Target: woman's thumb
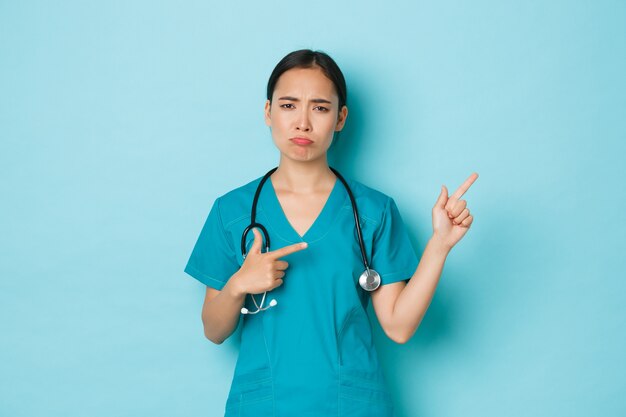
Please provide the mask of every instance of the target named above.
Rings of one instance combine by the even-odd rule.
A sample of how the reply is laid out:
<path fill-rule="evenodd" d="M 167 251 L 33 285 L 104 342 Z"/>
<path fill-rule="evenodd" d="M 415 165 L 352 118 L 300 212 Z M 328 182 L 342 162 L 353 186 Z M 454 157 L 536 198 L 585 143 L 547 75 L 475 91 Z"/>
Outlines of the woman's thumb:
<path fill-rule="evenodd" d="M 439 196 L 435 204 L 435 207 L 444 208 L 446 203 L 447 203 L 448 197 L 448 191 L 444 184 L 442 186 L 441 191 Z"/>
<path fill-rule="evenodd" d="M 253 228 L 252 231 L 254 235 L 254 238 L 253 243 L 250 249 L 250 253 L 261 253 L 261 249 L 263 241 L 261 234 L 258 230 L 257 228 Z"/>

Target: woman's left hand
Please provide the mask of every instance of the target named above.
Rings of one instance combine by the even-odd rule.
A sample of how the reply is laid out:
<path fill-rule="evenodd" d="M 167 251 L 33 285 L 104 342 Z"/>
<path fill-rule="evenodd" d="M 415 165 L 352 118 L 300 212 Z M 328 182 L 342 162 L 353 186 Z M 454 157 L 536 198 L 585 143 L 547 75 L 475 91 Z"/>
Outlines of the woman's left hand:
<path fill-rule="evenodd" d="M 449 198 L 447 188 L 443 185 L 442 190 L 432 210 L 433 228 L 433 237 L 439 240 L 446 248 L 451 249 L 465 234 L 469 229 L 473 221 L 473 217 L 469 212 L 466 200 L 458 200 L 469 188 L 478 177 L 478 173 L 472 173 L 464 183 Z"/>

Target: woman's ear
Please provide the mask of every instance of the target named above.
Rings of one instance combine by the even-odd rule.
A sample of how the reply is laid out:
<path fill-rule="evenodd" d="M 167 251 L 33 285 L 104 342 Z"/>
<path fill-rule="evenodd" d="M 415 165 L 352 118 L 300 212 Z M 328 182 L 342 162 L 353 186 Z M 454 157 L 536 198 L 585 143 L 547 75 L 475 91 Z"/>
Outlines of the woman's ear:
<path fill-rule="evenodd" d="M 344 105 L 338 114 L 338 119 L 336 124 L 335 131 L 340 131 L 343 129 L 348 114 L 348 110 L 347 106 Z"/>
<path fill-rule="evenodd" d="M 267 126 L 271 126 L 271 114 L 270 110 L 271 108 L 271 104 L 270 100 L 266 100 L 265 104 L 264 113 L 265 122 Z"/>

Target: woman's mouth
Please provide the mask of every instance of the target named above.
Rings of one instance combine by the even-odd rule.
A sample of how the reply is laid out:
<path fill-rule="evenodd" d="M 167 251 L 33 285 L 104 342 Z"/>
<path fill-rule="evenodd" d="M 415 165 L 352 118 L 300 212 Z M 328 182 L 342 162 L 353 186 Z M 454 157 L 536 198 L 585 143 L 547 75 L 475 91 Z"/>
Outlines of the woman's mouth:
<path fill-rule="evenodd" d="M 295 138 L 291 138 L 291 141 L 296 144 L 299 145 L 308 145 L 314 142 L 310 140 L 305 138 L 293 137 Z"/>

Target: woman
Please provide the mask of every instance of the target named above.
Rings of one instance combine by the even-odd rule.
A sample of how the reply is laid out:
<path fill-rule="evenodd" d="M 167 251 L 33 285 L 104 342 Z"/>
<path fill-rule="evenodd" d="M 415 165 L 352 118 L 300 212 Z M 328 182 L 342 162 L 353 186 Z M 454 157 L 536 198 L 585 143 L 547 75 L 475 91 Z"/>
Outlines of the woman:
<path fill-rule="evenodd" d="M 208 286 L 202 312 L 205 336 L 219 345 L 233 333 L 243 312 L 241 347 L 225 409 L 226 416 L 392 416 L 393 408 L 380 367 L 366 311 L 370 296 L 378 319 L 386 334 L 394 341 L 404 344 L 414 334 L 432 298 L 447 254 L 468 230 L 473 220 L 461 196 L 478 176 L 474 173 L 450 198 L 444 185 L 433 209 L 433 232 L 419 264 L 394 199 L 351 178 L 346 180 L 356 205 L 364 251 L 359 242 L 359 234 L 350 198 L 342 176 L 328 165 L 327 153 L 336 131 L 341 131 L 348 115 L 345 80 L 335 61 L 322 51 L 298 50 L 287 55 L 277 64 L 268 81 L 265 119 L 280 154 L 279 166 L 274 170 L 216 199 L 184 271 Z M 378 272 L 381 282 L 376 289 L 364 289 L 358 281 L 366 265 Z M 267 239 L 255 224 L 240 250 L 242 234 L 255 220 L 267 229 Z M 274 303 L 264 306 L 266 291 Z M 258 204 L 252 204 L 258 189 Z"/>

